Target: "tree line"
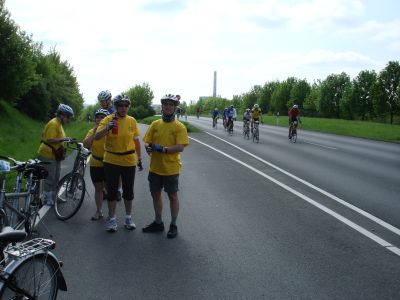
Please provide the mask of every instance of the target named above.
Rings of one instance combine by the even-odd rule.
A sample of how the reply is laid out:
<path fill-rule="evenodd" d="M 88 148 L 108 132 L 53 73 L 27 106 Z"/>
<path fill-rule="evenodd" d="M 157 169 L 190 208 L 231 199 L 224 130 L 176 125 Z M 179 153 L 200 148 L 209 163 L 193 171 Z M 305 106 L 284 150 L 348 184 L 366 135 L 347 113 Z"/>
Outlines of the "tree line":
<path fill-rule="evenodd" d="M 189 104 L 185 109 L 189 114 L 194 114 L 199 107 L 202 112 L 209 114 L 216 106 L 220 111 L 232 104 L 241 114 L 247 108 L 252 108 L 255 103 L 259 104 L 264 113 L 287 115 L 288 109 L 296 103 L 302 110 L 302 115 L 320 117 L 356 120 L 367 120 L 392 123 L 396 117 L 400 123 L 400 65 L 398 61 L 389 61 L 384 69 L 379 72 L 365 70 L 360 72 L 352 81 L 344 71 L 340 74 L 331 74 L 324 80 L 316 80 L 311 84 L 304 79 L 290 77 L 283 81 L 278 80 L 267 82 L 263 85 L 255 85 L 249 91 L 239 95 L 235 95 L 230 99 L 209 97 Z"/>
<path fill-rule="evenodd" d="M 79 89 L 79 85 L 73 69 L 68 62 L 62 60 L 59 53 L 53 48 L 47 54 L 43 53 L 43 43 L 34 42 L 31 35 L 20 29 L 18 25 L 11 19 L 10 13 L 5 7 L 5 0 L 0 0 L 0 99 L 5 100 L 20 111 L 37 120 L 46 121 L 53 116 L 59 104 L 64 103 L 70 105 L 77 116 L 92 115 L 99 105 L 93 105 L 84 109 L 84 101 Z M 130 97 L 132 104 L 129 113 L 138 118 L 143 118 L 154 114 L 151 104 L 154 97 L 149 84 L 145 83 L 141 85 L 136 85 L 123 92 Z"/>
<path fill-rule="evenodd" d="M 60 103 L 65 103 L 71 106 L 78 115 L 83 107 L 83 98 L 80 92 L 78 83 L 72 68 L 67 61 L 62 61 L 58 52 L 54 49 L 50 50 L 48 54 L 43 54 L 43 47 L 42 43 L 34 42 L 31 35 L 20 29 L 18 25 L 11 19 L 9 11 L 5 7 L 5 0 L 0 0 L 0 98 L 8 102 L 22 112 L 33 118 L 40 120 L 46 120 L 52 116 Z"/>

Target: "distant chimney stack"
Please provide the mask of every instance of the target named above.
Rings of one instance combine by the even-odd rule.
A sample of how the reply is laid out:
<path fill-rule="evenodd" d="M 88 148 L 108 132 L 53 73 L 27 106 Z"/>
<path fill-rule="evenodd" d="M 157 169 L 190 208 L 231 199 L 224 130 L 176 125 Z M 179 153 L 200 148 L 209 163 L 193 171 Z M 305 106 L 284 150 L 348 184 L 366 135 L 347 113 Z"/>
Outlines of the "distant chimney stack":
<path fill-rule="evenodd" d="M 216 92 L 217 90 L 217 73 L 218 72 L 214 71 L 214 77 L 213 92 L 213 97 L 215 98 L 217 94 Z"/>

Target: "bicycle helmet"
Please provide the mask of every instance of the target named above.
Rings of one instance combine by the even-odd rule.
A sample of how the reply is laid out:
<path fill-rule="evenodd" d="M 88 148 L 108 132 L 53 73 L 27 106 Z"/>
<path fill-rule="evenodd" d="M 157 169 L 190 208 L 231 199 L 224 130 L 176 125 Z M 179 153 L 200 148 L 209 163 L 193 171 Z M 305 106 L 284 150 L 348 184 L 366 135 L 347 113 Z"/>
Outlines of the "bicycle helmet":
<path fill-rule="evenodd" d="M 121 103 L 125 103 L 129 105 L 131 104 L 131 102 L 128 96 L 121 94 L 122 95 L 117 95 L 113 100 L 113 101 L 114 106 L 118 106 Z"/>
<path fill-rule="evenodd" d="M 71 117 L 75 116 L 74 115 L 73 109 L 69 106 L 65 104 L 61 104 L 63 103 L 59 104 L 57 111 L 57 113 L 60 113 L 67 116 Z"/>
<path fill-rule="evenodd" d="M 234 108 L 234 106 L 232 105 L 230 105 L 230 108 Z"/>
<path fill-rule="evenodd" d="M 295 109 L 298 109 L 298 105 L 294 104 L 296 105 L 293 105 L 294 110 Z"/>
<path fill-rule="evenodd" d="M 179 101 L 178 97 L 172 94 L 167 94 L 165 95 L 161 98 L 161 102 L 162 104 L 167 101 L 172 101 L 176 106 L 179 105 Z"/>
<path fill-rule="evenodd" d="M 112 95 L 110 91 L 106 90 L 102 91 L 98 94 L 98 100 L 101 101 L 105 101 L 111 99 Z"/>
<path fill-rule="evenodd" d="M 250 112 L 250 108 L 248 108 L 247 107 L 246 112 Z"/>
<path fill-rule="evenodd" d="M 96 110 L 95 114 L 94 115 L 95 119 L 98 115 L 102 115 L 106 116 L 110 114 L 109 113 L 108 110 L 100 108 L 101 109 Z"/>
<path fill-rule="evenodd" d="M 260 106 L 257 104 L 258 103 L 254 104 L 254 108 L 258 108 Z"/>

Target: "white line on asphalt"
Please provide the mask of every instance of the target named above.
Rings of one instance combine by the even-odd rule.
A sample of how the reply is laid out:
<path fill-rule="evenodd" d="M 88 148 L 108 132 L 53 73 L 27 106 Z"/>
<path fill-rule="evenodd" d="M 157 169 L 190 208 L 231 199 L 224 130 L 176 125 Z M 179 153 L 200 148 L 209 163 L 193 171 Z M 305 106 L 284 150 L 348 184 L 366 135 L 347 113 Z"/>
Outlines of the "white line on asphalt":
<path fill-rule="evenodd" d="M 271 181 L 279 186 L 318 208 L 342 222 L 360 233 L 365 236 L 399 256 L 400 256 L 400 249 L 367 230 L 348 219 L 328 208 L 305 195 L 299 192 L 279 181 L 264 173 L 249 165 L 248 165 L 241 161 L 199 140 L 191 137 L 188 138 L 195 141 L 213 150 L 246 167 L 254 172 Z"/>
<path fill-rule="evenodd" d="M 328 146 L 315 143 L 308 142 L 306 141 L 302 141 L 305 143 L 320 147 L 326 148 L 329 149 L 337 150 L 337 148 Z"/>
<path fill-rule="evenodd" d="M 339 203 L 343 205 L 360 214 L 390 231 L 400 236 L 400 230 L 394 226 L 382 220 L 363 210 L 328 192 L 290 173 L 269 162 L 268 162 L 257 156 L 229 142 L 221 138 L 210 133 L 206 132 L 208 134 L 222 141 L 243 152 L 262 162 L 267 165 L 302 183 Z"/>

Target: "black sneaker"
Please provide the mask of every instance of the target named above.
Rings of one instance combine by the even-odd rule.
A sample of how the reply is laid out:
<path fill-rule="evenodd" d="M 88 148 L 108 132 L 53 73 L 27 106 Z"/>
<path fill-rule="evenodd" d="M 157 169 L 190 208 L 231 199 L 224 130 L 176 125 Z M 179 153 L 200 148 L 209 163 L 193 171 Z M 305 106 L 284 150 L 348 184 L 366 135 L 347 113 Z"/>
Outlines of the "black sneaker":
<path fill-rule="evenodd" d="M 152 223 L 143 228 L 142 229 L 143 232 L 148 233 L 159 232 L 164 231 L 164 223 L 162 222 L 159 224 L 154 221 Z"/>
<path fill-rule="evenodd" d="M 178 233 L 177 226 L 172 224 L 170 224 L 170 226 L 169 230 L 167 234 L 167 238 L 171 239 L 176 237 Z"/>

